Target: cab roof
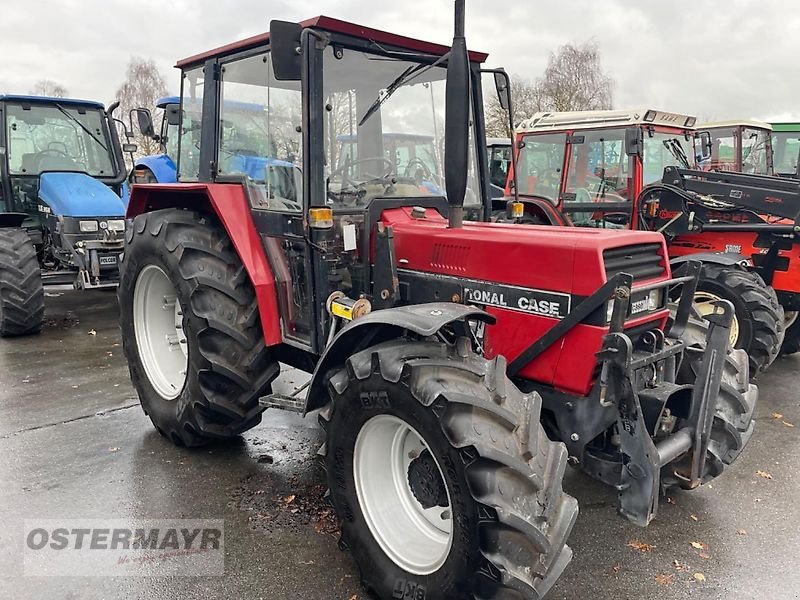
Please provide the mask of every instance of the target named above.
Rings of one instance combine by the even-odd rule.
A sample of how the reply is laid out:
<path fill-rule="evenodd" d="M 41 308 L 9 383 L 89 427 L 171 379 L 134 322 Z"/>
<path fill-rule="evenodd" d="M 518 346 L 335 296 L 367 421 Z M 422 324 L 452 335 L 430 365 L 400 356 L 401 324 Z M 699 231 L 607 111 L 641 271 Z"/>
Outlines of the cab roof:
<path fill-rule="evenodd" d="M 740 126 L 744 127 L 765 129 L 771 131 L 773 127 L 769 123 L 755 120 L 742 119 L 740 120 L 731 120 L 712 122 L 702 123 L 697 126 L 698 129 L 705 129 L 729 127 L 733 127 Z"/>
<path fill-rule="evenodd" d="M 6 94 L 0 94 L 0 101 L 45 104 L 52 104 L 57 103 L 61 104 L 78 105 L 104 110 L 105 108 L 102 103 L 95 101 L 79 99 L 54 97 L 26 95 Z"/>
<path fill-rule="evenodd" d="M 528 119 L 522 121 L 516 128 L 516 132 L 521 133 L 548 130 L 575 130 L 602 127 L 627 126 L 639 124 L 646 125 L 658 125 L 683 128 L 691 128 L 695 125 L 696 117 L 645 108 L 643 109 L 611 110 L 557 112 L 540 112 Z"/>
<path fill-rule="evenodd" d="M 442 55 L 448 52 L 450 47 L 371 28 L 325 16 L 318 16 L 299 23 L 305 28 L 313 28 L 335 33 L 366 39 L 382 44 L 403 48 L 411 51 L 435 55 Z M 179 60 L 175 66 L 181 69 L 203 63 L 209 58 L 226 56 L 257 47 L 266 45 L 269 41 L 269 32 L 265 32 Z M 471 51 L 468 56 L 472 62 L 484 63 L 489 54 Z"/>

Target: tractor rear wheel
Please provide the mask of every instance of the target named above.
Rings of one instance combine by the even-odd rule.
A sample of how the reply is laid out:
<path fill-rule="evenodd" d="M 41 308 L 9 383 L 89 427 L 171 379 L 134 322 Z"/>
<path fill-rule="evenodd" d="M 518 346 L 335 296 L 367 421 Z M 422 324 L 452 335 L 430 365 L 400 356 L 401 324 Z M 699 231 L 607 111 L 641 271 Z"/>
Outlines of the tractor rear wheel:
<path fill-rule="evenodd" d="M 549 441 L 538 423 L 542 400 L 537 393 L 523 394 L 507 379 L 504 359 L 491 360 L 438 342 L 398 339 L 357 352 L 329 377 L 328 388 L 331 401 L 319 416 L 327 435 L 326 464 L 332 499 L 342 525 L 342 543 L 350 548 L 361 572 L 362 584 L 379 598 L 502 598 L 539 599 L 545 594 L 567 565 L 573 554 L 565 542 L 577 515 L 577 502 L 561 490 L 567 455 L 563 444 Z"/>
<path fill-rule="evenodd" d="M 800 318 L 798 318 L 798 311 L 793 311 L 791 314 L 787 312 L 786 328 L 784 340 L 781 349 L 780 354 L 785 356 L 800 352 Z"/>
<path fill-rule="evenodd" d="M 139 215 L 127 230 L 119 290 L 120 318 L 124 351 L 129 364 L 131 378 L 144 410 L 159 431 L 178 445 L 197 446 L 212 440 L 234 437 L 258 424 L 261 419 L 260 397 L 269 393 L 272 381 L 279 372 L 278 364 L 265 345 L 255 293 L 242 263 L 224 229 L 209 216 L 191 211 L 168 209 Z"/>
<path fill-rule="evenodd" d="M 40 267 L 35 248 L 27 232 L 20 228 L 0 228 L 0 337 L 11 337 L 40 333 L 44 319 L 44 295 Z"/>
<path fill-rule="evenodd" d="M 752 435 L 754 426 L 753 413 L 758 397 L 758 388 L 749 381 L 749 366 L 746 352 L 741 349 L 732 349 L 727 355 L 719 392 L 716 402 L 716 410 L 712 426 L 711 439 L 706 458 L 703 481 L 706 482 L 720 475 L 726 466 L 731 464 L 740 454 Z M 696 315 L 690 317 L 682 338 L 686 346 L 684 356 L 675 381 L 680 384 L 694 384 L 698 375 L 706 346 L 706 338 L 709 326 L 707 321 Z"/>
<path fill-rule="evenodd" d="M 722 299 L 730 301 L 733 305 L 735 314 L 731 330 L 731 343 L 733 348 L 744 349 L 749 357 L 750 374 L 754 379 L 770 366 L 778 355 L 784 337 L 784 315 L 774 290 L 764 282 L 758 274 L 736 265 L 723 265 L 712 263 L 704 263 L 702 269 L 695 296 L 695 305 L 702 315 L 713 312 L 713 302 Z"/>

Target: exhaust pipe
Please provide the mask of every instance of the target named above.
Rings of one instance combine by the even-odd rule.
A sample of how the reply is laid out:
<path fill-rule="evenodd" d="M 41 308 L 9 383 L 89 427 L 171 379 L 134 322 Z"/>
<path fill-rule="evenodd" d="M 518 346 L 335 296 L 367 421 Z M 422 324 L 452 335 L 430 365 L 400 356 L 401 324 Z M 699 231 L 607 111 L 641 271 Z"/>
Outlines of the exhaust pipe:
<path fill-rule="evenodd" d="M 445 100 L 445 128 L 444 169 L 446 193 L 449 207 L 448 216 L 448 227 L 453 228 L 463 227 L 463 205 L 466 193 L 468 161 L 470 89 L 469 62 L 465 37 L 465 0 L 455 0 L 455 17 L 454 36 L 448 59 Z"/>

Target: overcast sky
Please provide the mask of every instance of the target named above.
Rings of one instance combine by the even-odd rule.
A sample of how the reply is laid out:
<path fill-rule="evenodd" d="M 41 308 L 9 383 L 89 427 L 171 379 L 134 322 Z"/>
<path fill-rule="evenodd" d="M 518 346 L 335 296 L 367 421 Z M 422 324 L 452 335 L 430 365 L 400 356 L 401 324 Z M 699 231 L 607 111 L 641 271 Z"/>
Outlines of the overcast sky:
<path fill-rule="evenodd" d="M 470 48 L 490 52 L 489 66 L 504 66 L 509 72 L 532 78 L 542 73 L 549 52 L 563 44 L 594 39 L 599 43 L 605 70 L 616 80 L 615 108 L 648 107 L 696 115 L 702 119 L 753 118 L 800 118 L 799 38 L 800 10 L 792 0 L 520 0 L 505 4 L 496 0 L 467 0 L 467 41 Z M 362 0 L 5 0 L 0 21 L 0 92 L 28 93 L 37 79 L 49 78 L 66 86 L 71 96 L 110 101 L 124 76 L 127 60 L 133 55 L 154 58 L 173 92 L 179 87 L 178 71 L 172 68 L 176 60 L 268 29 L 269 19 L 299 20 L 322 14 L 449 45 L 452 34 L 452 0 L 404 0 L 397 2 Z"/>

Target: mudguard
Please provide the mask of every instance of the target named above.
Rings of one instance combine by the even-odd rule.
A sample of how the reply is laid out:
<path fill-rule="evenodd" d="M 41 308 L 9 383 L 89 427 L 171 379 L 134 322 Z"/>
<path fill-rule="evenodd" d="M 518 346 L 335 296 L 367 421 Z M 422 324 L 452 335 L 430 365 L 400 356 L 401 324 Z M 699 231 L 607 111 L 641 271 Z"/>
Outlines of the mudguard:
<path fill-rule="evenodd" d="M 145 156 L 136 160 L 135 164 L 135 168 L 144 167 L 148 169 L 152 172 L 158 183 L 177 183 L 177 167 L 174 161 L 166 154 L 159 154 L 157 155 Z"/>
<path fill-rule="evenodd" d="M 123 217 L 125 213 L 125 205 L 122 199 L 108 186 L 96 179 L 84 173 L 66 172 L 45 172 L 40 175 L 39 186 L 39 199 L 47 205 L 54 215 L 72 217 Z"/>
<path fill-rule="evenodd" d="M 367 340 L 369 346 L 401 336 L 404 332 L 409 331 L 422 337 L 430 337 L 447 325 L 454 322 L 475 320 L 490 324 L 495 323 L 495 318 L 486 312 L 474 307 L 453 303 L 426 303 L 379 310 L 353 321 L 343 328 L 328 347 L 318 362 L 312 377 L 303 414 L 322 407 L 327 403 L 325 388 L 327 384 L 326 377 L 331 368 L 341 364 Z"/>
<path fill-rule="evenodd" d="M 705 253 L 688 254 L 683 256 L 673 257 L 669 260 L 674 272 L 679 267 L 690 261 L 704 262 L 728 266 L 737 265 L 748 268 L 753 266 L 752 260 L 748 257 L 742 254 L 736 253 L 714 252 L 703 252 Z"/>

